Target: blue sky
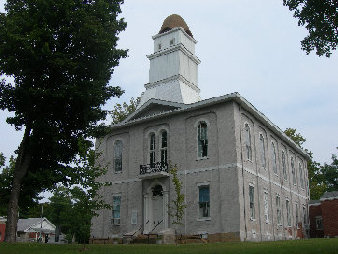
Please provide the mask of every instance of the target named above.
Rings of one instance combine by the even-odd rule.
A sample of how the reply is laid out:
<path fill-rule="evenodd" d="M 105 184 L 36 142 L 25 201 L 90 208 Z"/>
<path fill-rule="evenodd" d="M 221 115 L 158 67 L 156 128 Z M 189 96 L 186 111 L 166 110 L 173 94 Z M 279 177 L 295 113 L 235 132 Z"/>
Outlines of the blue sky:
<path fill-rule="evenodd" d="M 169 1 L 147 0 L 127 0 L 122 9 L 122 15 L 128 23 L 128 28 L 120 35 L 119 48 L 129 49 L 129 57 L 120 61 L 120 66 L 116 68 L 110 83 L 114 85 L 119 85 L 126 91 L 120 100 L 113 98 L 105 105 L 105 109 L 111 109 L 115 103 L 128 100 L 132 97 L 137 97 L 145 90 L 144 85 L 148 80 L 149 62 L 145 55 L 153 53 L 152 36 L 158 33 L 164 19 L 172 13 L 177 13 L 184 18 L 198 43 L 196 47 L 196 54 L 201 61 L 199 68 L 199 84 L 202 99 L 219 96 L 237 91 L 269 118 L 275 124 L 282 129 L 289 127 L 296 128 L 307 140 L 304 146 L 313 152 L 315 160 L 322 162 L 330 162 L 331 154 L 336 152 L 338 141 L 338 57 L 337 51 L 329 58 L 319 57 L 312 53 L 308 56 L 301 50 L 300 41 L 308 34 L 305 28 L 297 26 L 297 21 L 287 7 L 282 6 L 282 0 L 224 0 L 173 0 Z M 0 151 L 9 157 L 20 143 L 22 134 L 4 122 L 9 112 L 0 112 Z M 3 11 L 4 0 L 0 0 L 0 11 Z"/>

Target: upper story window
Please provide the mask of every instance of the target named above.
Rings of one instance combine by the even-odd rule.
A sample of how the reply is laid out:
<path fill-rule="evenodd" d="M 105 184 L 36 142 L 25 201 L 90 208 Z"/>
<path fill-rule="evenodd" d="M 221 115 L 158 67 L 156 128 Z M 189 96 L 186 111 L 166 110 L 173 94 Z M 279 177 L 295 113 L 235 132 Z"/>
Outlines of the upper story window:
<path fill-rule="evenodd" d="M 155 133 L 151 133 L 150 136 L 149 143 L 150 141 L 149 146 L 149 162 L 152 167 L 155 163 L 156 159 L 155 147 L 156 149 L 156 142 Z"/>
<path fill-rule="evenodd" d="M 204 121 L 198 123 L 198 157 L 200 158 L 207 157 L 208 155 L 208 136 L 207 134 L 208 130 L 206 122 L 202 122 Z"/>
<path fill-rule="evenodd" d="M 265 143 L 264 138 L 262 134 L 261 133 L 259 137 L 260 143 L 260 151 L 261 163 L 263 168 L 266 168 L 266 163 L 265 148 Z"/>
<path fill-rule="evenodd" d="M 244 128 L 245 134 L 245 139 L 246 153 L 246 157 L 248 160 L 252 160 L 252 152 L 251 141 L 251 137 L 250 128 L 248 124 L 246 123 Z"/>
<path fill-rule="evenodd" d="M 158 45 L 158 50 L 161 50 L 162 46 L 160 42 Z"/>
<path fill-rule="evenodd" d="M 276 174 L 278 174 L 277 169 L 277 161 L 276 148 L 274 142 L 272 142 L 271 145 L 271 150 L 272 162 L 273 172 Z"/>
<path fill-rule="evenodd" d="M 174 38 L 170 40 L 170 46 L 174 45 L 175 43 L 175 38 Z"/>
<path fill-rule="evenodd" d="M 283 224 L 281 222 L 281 209 L 280 200 L 280 196 L 278 195 L 276 195 L 276 204 L 277 220 L 277 224 L 279 225 Z"/>
<path fill-rule="evenodd" d="M 254 198 L 254 186 L 250 185 L 249 186 L 249 201 L 250 215 L 250 219 L 254 219 L 255 217 L 255 213 Z"/>
<path fill-rule="evenodd" d="M 114 144 L 114 166 L 115 172 L 121 172 L 122 170 L 122 160 L 123 144 L 121 140 L 117 140 Z"/>
<path fill-rule="evenodd" d="M 297 181 L 296 177 L 295 166 L 294 159 L 295 158 L 291 157 L 291 169 L 293 181 L 293 184 L 296 185 L 296 181 Z"/>
<path fill-rule="evenodd" d="M 113 196 L 113 204 L 112 208 L 113 206 L 112 215 L 113 225 L 120 225 L 120 210 L 121 200 L 121 196 L 119 195 L 117 196 Z"/>
<path fill-rule="evenodd" d="M 161 155 L 161 163 L 163 164 L 167 164 L 167 154 L 168 142 L 167 137 L 168 139 L 167 131 L 162 131 L 161 134 L 161 149 L 160 147 Z"/>
<path fill-rule="evenodd" d="M 301 188 L 304 189 L 305 188 L 304 184 L 303 171 L 302 163 L 300 161 L 299 166 L 299 175 Z"/>
<path fill-rule="evenodd" d="M 209 185 L 202 185 L 204 186 L 199 186 L 199 217 L 202 218 L 206 218 L 210 217 L 210 189 Z"/>
<path fill-rule="evenodd" d="M 282 151 L 282 168 L 284 179 L 285 180 L 287 180 L 287 176 L 286 165 L 286 160 L 285 153 L 286 152 Z"/>

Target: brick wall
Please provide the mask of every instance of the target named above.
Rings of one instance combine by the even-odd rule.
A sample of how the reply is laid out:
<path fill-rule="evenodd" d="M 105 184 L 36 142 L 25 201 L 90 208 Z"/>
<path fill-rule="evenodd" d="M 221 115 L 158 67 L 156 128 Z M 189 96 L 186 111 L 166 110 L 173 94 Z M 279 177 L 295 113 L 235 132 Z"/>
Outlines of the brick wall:
<path fill-rule="evenodd" d="M 338 199 L 333 199 L 335 200 L 326 200 L 322 201 L 321 206 L 323 219 L 324 235 L 326 237 L 331 237 L 338 236 Z"/>
<path fill-rule="evenodd" d="M 313 238 L 320 238 L 324 237 L 324 232 L 325 231 L 316 229 L 316 217 L 318 216 L 322 216 L 322 208 L 320 204 L 318 205 L 310 205 L 309 208 L 310 226 L 310 237 Z"/>

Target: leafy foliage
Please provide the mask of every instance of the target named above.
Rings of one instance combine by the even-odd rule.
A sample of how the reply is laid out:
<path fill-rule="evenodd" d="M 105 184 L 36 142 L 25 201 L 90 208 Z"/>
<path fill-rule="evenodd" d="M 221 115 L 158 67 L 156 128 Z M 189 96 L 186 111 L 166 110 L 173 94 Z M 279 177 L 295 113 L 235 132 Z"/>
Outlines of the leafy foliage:
<path fill-rule="evenodd" d="M 36 217 L 33 211 L 35 209 L 38 207 L 38 202 L 41 198 L 39 196 L 39 191 L 34 188 L 31 184 L 32 182 L 35 183 L 35 180 L 29 174 L 22 184 L 21 189 L 21 194 L 19 198 L 20 207 L 19 212 L 21 218 Z M 9 202 L 10 194 L 12 186 L 15 164 L 16 160 L 13 155 L 9 160 L 9 165 L 5 167 L 5 158 L 1 152 L 0 155 L 0 168 L 2 171 L 0 174 L 0 204 L 6 204 Z M 7 212 L 7 205 L 0 205 L 0 216 L 5 216 Z M 39 211 L 36 212 L 39 214 Z"/>
<path fill-rule="evenodd" d="M 68 185 L 80 180 L 81 176 L 69 165 L 80 152 L 79 141 L 98 134 L 97 122 L 106 118 L 106 112 L 100 107 L 113 96 L 120 96 L 123 92 L 120 87 L 110 87 L 108 82 L 113 72 L 113 68 L 118 65 L 120 59 L 127 56 L 127 51 L 116 48 L 119 33 L 125 29 L 126 23 L 117 16 L 121 13 L 120 5 L 124 0 L 97 0 L 93 1 L 71 0 L 60 0 L 56 1 L 34 0 L 30 1 L 18 0 L 8 0 L 5 6 L 6 14 L 0 15 L 0 73 L 14 78 L 13 84 L 0 81 L 0 109 L 14 112 L 14 116 L 7 118 L 7 122 L 17 129 L 25 128 L 23 139 L 18 149 L 14 172 L 12 189 L 9 204 L 6 237 L 6 241 L 15 241 L 15 224 L 17 220 L 18 199 L 23 181 L 30 175 L 34 181 L 29 183 L 31 187 L 39 190 L 55 188 L 59 182 Z"/>
<path fill-rule="evenodd" d="M 171 174 L 172 178 L 172 182 L 174 186 L 175 190 L 176 198 L 171 201 L 172 205 L 169 205 L 169 214 L 173 219 L 172 224 L 176 224 L 180 225 L 184 224 L 182 222 L 184 215 L 186 206 L 185 203 L 185 197 L 183 193 L 182 195 L 182 183 L 178 177 L 178 173 L 177 175 L 178 170 L 177 165 L 171 166 L 173 165 L 168 166 L 170 167 L 169 173 Z"/>
<path fill-rule="evenodd" d="M 308 55 L 311 51 L 316 50 L 316 54 L 320 56 L 324 55 L 328 58 L 332 53 L 332 51 L 336 49 L 338 41 L 338 4 L 337 0 L 283 0 L 284 5 L 289 7 L 289 11 L 294 11 L 294 17 L 298 19 L 298 26 L 305 26 L 309 33 L 301 42 L 302 48 Z"/>
<path fill-rule="evenodd" d="M 122 122 L 129 115 L 135 111 L 140 101 L 140 97 L 139 97 L 135 99 L 132 97 L 129 102 L 129 104 L 126 102 L 125 102 L 121 105 L 122 104 L 117 104 L 115 105 L 113 110 L 109 112 L 112 117 L 112 123 L 115 124 Z"/>
<path fill-rule="evenodd" d="M 338 160 L 336 155 L 332 155 L 332 163 L 328 165 L 328 164 L 321 165 L 321 164 L 313 160 L 312 152 L 311 152 L 306 149 L 304 150 L 309 154 L 310 158 L 307 162 L 308 176 L 309 180 L 310 198 L 313 200 L 319 199 L 325 192 L 330 191 L 338 191 Z M 283 132 L 289 137 L 298 145 L 303 149 L 302 145 L 306 140 L 301 134 L 297 133 L 297 129 L 288 128 Z"/>

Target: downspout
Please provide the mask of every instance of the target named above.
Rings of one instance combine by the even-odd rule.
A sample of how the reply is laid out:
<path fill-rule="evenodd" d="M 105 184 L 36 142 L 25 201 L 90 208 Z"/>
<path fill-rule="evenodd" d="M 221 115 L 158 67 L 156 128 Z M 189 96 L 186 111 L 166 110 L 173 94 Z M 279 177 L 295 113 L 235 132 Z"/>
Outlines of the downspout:
<path fill-rule="evenodd" d="M 247 231 L 246 214 L 246 208 L 245 210 L 246 205 L 245 194 L 244 177 L 244 166 L 243 159 L 242 142 L 242 135 L 241 124 L 240 126 L 240 140 L 241 154 L 240 152 L 241 157 L 242 173 L 242 186 L 243 202 L 244 220 L 245 226 L 244 224 L 245 230 L 245 237 L 244 241 L 248 240 L 247 239 Z M 239 104 L 239 112 L 241 112 L 241 107 Z"/>

